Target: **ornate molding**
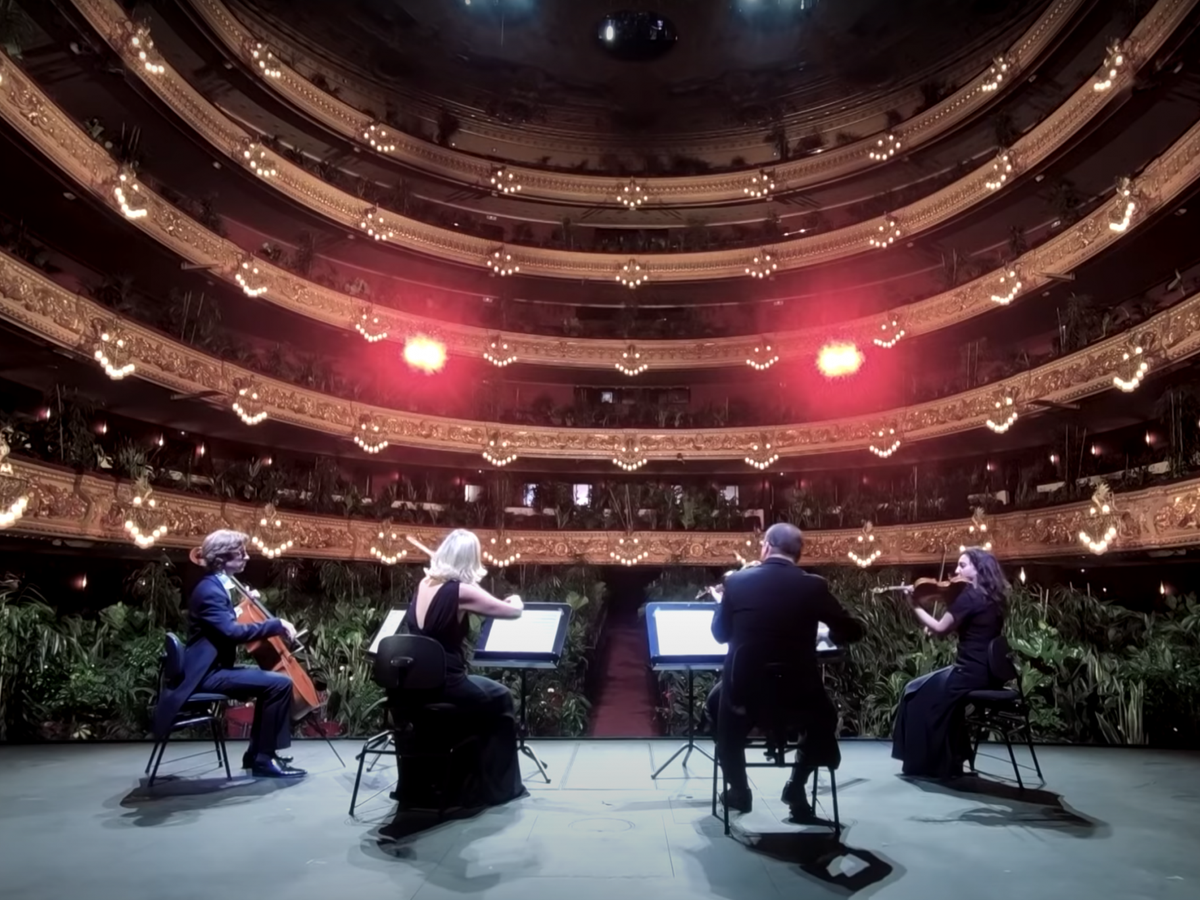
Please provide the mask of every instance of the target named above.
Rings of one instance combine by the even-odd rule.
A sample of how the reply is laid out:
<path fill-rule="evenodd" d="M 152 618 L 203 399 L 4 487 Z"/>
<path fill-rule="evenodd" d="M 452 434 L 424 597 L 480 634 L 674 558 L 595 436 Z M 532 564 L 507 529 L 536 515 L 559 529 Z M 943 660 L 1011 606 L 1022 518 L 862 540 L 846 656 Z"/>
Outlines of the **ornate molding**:
<path fill-rule="evenodd" d="M 127 37 L 135 27 L 115 0 L 73 0 L 79 10 L 149 88 L 216 149 L 244 165 L 245 147 L 258 137 L 243 130 L 200 94 L 172 67 L 164 64 L 163 71 L 147 72 Z M 1198 0 L 1159 0 L 1130 36 L 1128 54 L 1133 63 L 1114 76 L 1113 90 L 1097 91 L 1088 82 L 1010 149 L 1029 169 L 1058 151 L 1135 76 L 1139 63 L 1150 60 Z M 363 200 L 329 185 L 271 150 L 260 160 L 276 173 L 267 181 L 272 188 L 327 218 L 354 230 L 361 224 L 365 208 Z M 971 174 L 925 198 L 892 212 L 909 237 L 949 221 L 992 195 L 987 185 L 993 174 L 990 161 Z M 494 250 L 494 242 L 448 230 L 391 213 L 392 226 L 387 241 L 405 248 L 477 268 L 485 268 Z M 774 245 L 776 261 L 781 270 L 791 270 L 855 256 L 868 248 L 879 227 L 879 219 Z M 521 270 L 524 275 L 607 281 L 625 260 L 621 255 L 521 247 Z M 656 255 L 653 268 L 656 282 L 709 280 L 745 276 L 745 249 L 731 249 L 706 252 Z"/>
<path fill-rule="evenodd" d="M 1075 353 L 1004 380 L 924 404 L 850 418 L 763 428 L 639 431 L 503 426 L 507 452 L 521 457 L 614 460 L 635 436 L 639 454 L 649 460 L 743 459 L 754 443 L 766 440 L 781 458 L 869 449 L 882 429 L 892 429 L 906 444 L 981 428 L 995 415 L 997 396 L 1018 397 L 1022 415 L 1036 401 L 1067 403 L 1114 388 L 1114 375 L 1126 371 L 1130 333 L 1121 333 Z M 190 348 L 65 289 L 17 259 L 0 254 L 0 316 L 50 342 L 92 358 L 96 323 L 119 328 L 136 377 L 187 394 L 210 390 L 225 403 L 247 385 L 254 385 L 256 415 L 261 412 L 273 419 L 346 439 L 367 419 L 372 423 L 372 441 L 477 455 L 500 426 L 496 423 L 435 417 L 371 406 L 319 393 L 261 375 Z M 1135 327 L 1138 344 L 1153 348 L 1154 369 L 1200 353 L 1200 292 Z"/>
<path fill-rule="evenodd" d="M 520 554 L 521 564 L 612 564 L 619 538 L 637 538 L 636 564 L 728 566 L 754 542 L 748 533 L 694 532 L 621 532 L 497 531 L 476 530 L 485 547 L 503 546 L 505 559 Z M 11 533 L 35 536 L 126 542 L 131 493 L 128 483 L 24 460 L 12 460 L 16 476 L 29 485 L 29 503 L 24 516 L 11 527 Z M 1119 525 L 1110 553 L 1200 545 L 1200 478 L 1185 482 L 1117 495 L 1120 510 Z M 412 536 L 427 546 L 435 546 L 449 529 L 273 511 L 270 525 L 280 533 L 271 550 L 291 540 L 283 554 L 308 558 L 374 561 L 378 557 L 380 528 Z M 1089 503 L 1075 503 L 1046 510 L 1006 513 L 990 518 L 987 534 L 998 557 L 1007 561 L 1087 556 L 1076 535 L 1090 521 Z M 265 513 L 261 506 L 161 491 L 165 528 L 156 547 L 191 548 L 215 528 L 232 528 L 258 535 Z M 876 527 L 872 531 L 882 552 L 872 563 L 878 566 L 936 563 L 957 551 L 974 520 L 956 520 L 907 526 Z M 847 565 L 862 530 L 806 531 L 805 562 L 810 565 Z M 391 542 L 402 548 L 403 538 Z"/>
<path fill-rule="evenodd" d="M 450 353 L 481 358 L 497 340 L 507 345 L 507 354 L 525 363 L 582 368 L 608 368 L 626 347 L 626 341 L 561 338 L 495 331 L 438 321 L 378 305 L 365 307 L 362 300 L 324 287 L 250 256 L 234 243 L 216 235 L 142 185 L 138 194 L 148 214 L 128 221 L 194 265 L 212 267 L 212 274 L 247 290 L 238 280 L 244 264 L 254 266 L 253 291 L 257 298 L 344 330 L 361 327 L 365 335 L 402 343 L 411 333 L 424 333 L 444 343 Z M 830 326 L 767 335 L 783 359 L 813 356 L 832 331 L 866 348 L 880 335 L 880 322 L 902 321 L 905 337 L 928 334 L 1003 306 L 994 297 L 1007 270 L 1021 272 L 1022 290 L 1015 303 L 1050 281 L 1049 274 L 1069 272 L 1138 228 L 1145 219 L 1183 194 L 1200 174 L 1200 127 L 1198 123 L 1144 170 L 1138 181 L 1139 213 L 1124 233 L 1110 229 L 1108 203 L 1053 239 L 1023 255 L 1003 270 L 996 270 L 958 288 L 894 310 Z M 0 55 L 0 114 L 42 153 L 99 200 L 120 211 L 111 187 L 120 174 L 119 165 L 15 67 Z M 657 369 L 707 368 L 744 365 L 761 336 L 746 336 L 722 339 L 646 341 L 638 344 L 644 362 Z"/>
<path fill-rule="evenodd" d="M 268 86 L 295 108 L 337 133 L 370 147 L 364 136 L 375 122 L 363 113 L 321 89 L 287 65 L 276 64 L 281 76 L 266 79 Z M 878 165 L 869 157 L 878 139 L 873 135 L 852 144 L 830 149 L 816 157 L 771 164 L 775 192 L 805 188 Z M 488 184 L 495 163 L 389 129 L 390 157 L 437 176 L 472 185 Z M 983 89 L 989 72 L 983 72 L 954 94 L 894 129 L 908 151 L 931 141 L 993 102 L 1001 92 Z M 761 165 L 743 171 L 701 176 L 644 179 L 648 191 L 661 203 L 669 205 L 695 205 L 746 199 L 748 187 Z M 505 169 L 522 185 L 522 196 L 551 200 L 594 203 L 598 197 L 610 195 L 619 178 L 555 172 L 506 164 Z M 1017 81 L 1058 37 L 1085 4 L 1085 0 L 1057 0 L 1006 52 L 1009 68 L 1004 77 Z M 191 0 L 192 7 L 230 54 L 257 68 L 254 47 L 272 38 L 257 33 L 232 14 L 223 0 Z"/>

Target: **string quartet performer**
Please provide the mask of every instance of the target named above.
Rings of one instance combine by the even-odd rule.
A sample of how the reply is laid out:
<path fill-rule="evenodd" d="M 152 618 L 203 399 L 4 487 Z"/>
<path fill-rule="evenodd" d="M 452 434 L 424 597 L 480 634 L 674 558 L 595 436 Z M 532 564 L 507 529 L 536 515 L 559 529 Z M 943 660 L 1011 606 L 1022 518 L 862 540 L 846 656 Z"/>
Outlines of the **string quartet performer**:
<path fill-rule="evenodd" d="M 296 641 L 296 628 L 288 621 L 272 617 L 253 623 L 239 622 L 235 599 L 241 594 L 257 599 L 257 592 L 244 587 L 235 577 L 246 568 L 248 535 L 233 530 L 219 530 L 209 534 L 191 558 L 206 571 L 191 592 L 188 603 L 189 630 L 185 650 L 183 677 L 176 686 L 165 686 L 155 711 L 155 732 L 161 739 L 188 698 L 196 692 L 221 693 L 238 700 L 254 701 L 254 716 L 248 749 L 243 758 L 243 766 L 258 777 L 302 778 L 307 772 L 291 765 L 292 758 L 280 753 L 291 745 L 293 682 L 286 674 L 235 665 L 237 646 L 279 637 L 293 645 Z"/>

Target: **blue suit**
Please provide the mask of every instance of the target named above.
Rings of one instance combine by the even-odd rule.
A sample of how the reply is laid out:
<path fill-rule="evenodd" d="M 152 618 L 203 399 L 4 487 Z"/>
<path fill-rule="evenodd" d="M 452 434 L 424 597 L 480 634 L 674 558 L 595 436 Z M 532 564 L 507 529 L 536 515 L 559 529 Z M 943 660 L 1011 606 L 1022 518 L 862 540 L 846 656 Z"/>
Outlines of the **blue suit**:
<path fill-rule="evenodd" d="M 199 692 L 221 693 L 240 700 L 255 700 L 255 714 L 248 754 L 269 756 L 290 745 L 290 712 L 292 696 L 292 683 L 288 676 L 255 668 L 235 668 L 236 646 L 287 633 L 283 623 L 277 617 L 260 624 L 240 624 L 231 597 L 220 576 L 210 573 L 200 580 L 192 591 L 188 604 L 189 634 L 185 652 L 183 676 L 176 685 L 165 685 L 156 707 L 154 727 L 156 737 L 162 739 L 170 731 L 170 725 L 190 696 Z"/>

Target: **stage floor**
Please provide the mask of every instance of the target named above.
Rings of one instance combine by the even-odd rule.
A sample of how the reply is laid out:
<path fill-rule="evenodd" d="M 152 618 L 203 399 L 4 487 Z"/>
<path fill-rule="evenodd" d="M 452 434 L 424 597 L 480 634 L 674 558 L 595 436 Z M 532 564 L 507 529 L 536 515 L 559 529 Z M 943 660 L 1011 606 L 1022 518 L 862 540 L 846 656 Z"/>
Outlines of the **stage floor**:
<path fill-rule="evenodd" d="M 218 777 L 210 744 L 173 746 L 161 770 L 169 778 L 146 790 L 141 777 L 148 744 L 0 747 L 0 891 L 7 899 L 65 897 L 176 900 L 241 896 L 262 900 L 347 896 L 369 900 L 433 900 L 469 897 L 572 900 L 817 897 L 1060 899 L 1066 897 L 1195 898 L 1200 876 L 1200 755 L 1142 750 L 1047 747 L 1039 753 L 1048 785 L 1021 798 L 1013 786 L 969 779 L 954 789 L 900 779 L 886 744 L 846 741 L 838 784 L 844 830 L 840 846 L 783 822 L 788 812 L 778 798 L 786 773 L 773 769 L 751 770 L 755 807 L 728 839 L 710 813 L 710 762 L 694 754 L 687 775 L 676 761 L 655 783 L 649 775 L 678 745 L 668 741 L 536 742 L 553 780 L 549 786 L 526 774 L 530 797 L 468 819 L 394 818 L 389 768 L 365 778 L 356 818 L 347 815 L 358 742 L 339 742 L 345 770 L 322 742 L 303 742 L 293 749 L 310 777 L 295 784 Z M 1003 748 L 984 747 L 981 769 L 1012 778 Z M 242 745 L 230 744 L 231 760 L 240 760 Z"/>

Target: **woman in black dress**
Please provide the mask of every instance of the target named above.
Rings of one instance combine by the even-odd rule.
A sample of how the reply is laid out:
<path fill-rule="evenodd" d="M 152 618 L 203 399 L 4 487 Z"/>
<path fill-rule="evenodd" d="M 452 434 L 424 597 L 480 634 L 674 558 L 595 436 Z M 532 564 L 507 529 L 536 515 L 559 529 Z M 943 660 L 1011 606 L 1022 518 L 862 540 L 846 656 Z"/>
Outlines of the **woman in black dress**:
<path fill-rule="evenodd" d="M 467 674 L 463 648 L 469 632 L 468 612 L 487 617 L 511 619 L 521 617 L 524 604 L 516 594 L 500 600 L 478 586 L 486 571 L 482 565 L 480 541 L 472 532 L 459 528 L 448 535 L 435 552 L 403 620 L 409 633 L 431 637 L 443 645 L 446 657 L 446 680 L 442 695 L 436 699 L 460 707 L 470 731 L 479 736 L 478 770 L 465 774 L 459 805 L 466 807 L 499 805 L 525 794 L 518 761 L 517 728 L 512 695 L 507 687 L 483 676 Z"/>
<path fill-rule="evenodd" d="M 903 761 L 903 775 L 946 779 L 960 776 L 971 751 L 969 738 L 964 720 L 963 698 L 971 691 L 994 687 L 989 671 L 988 658 L 990 642 L 1002 634 L 1009 586 L 994 555 L 979 548 L 968 548 L 959 559 L 956 574 L 970 583 L 939 619 L 914 604 L 914 614 L 930 633 L 941 636 L 954 632 L 959 636 L 955 664 L 915 679 L 906 685 L 895 722 L 892 757 Z"/>

